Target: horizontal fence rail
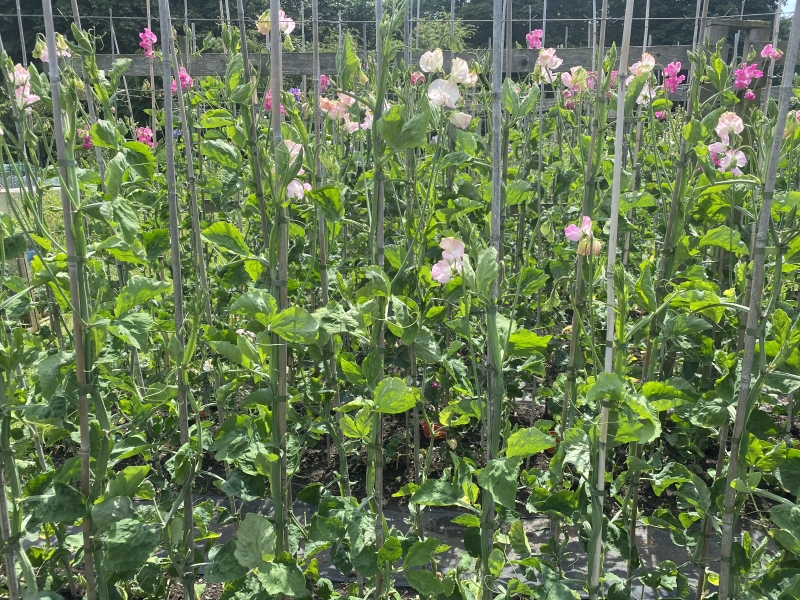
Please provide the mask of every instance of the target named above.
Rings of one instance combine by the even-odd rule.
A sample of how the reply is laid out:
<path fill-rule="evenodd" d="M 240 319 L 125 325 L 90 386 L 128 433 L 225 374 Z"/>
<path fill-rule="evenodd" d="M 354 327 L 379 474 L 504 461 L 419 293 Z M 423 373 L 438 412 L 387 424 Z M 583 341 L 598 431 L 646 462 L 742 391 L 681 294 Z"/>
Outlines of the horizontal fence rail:
<path fill-rule="evenodd" d="M 189 71 L 192 76 L 205 76 L 224 75 L 229 59 L 226 54 L 207 53 L 192 58 Z M 647 50 L 661 66 L 678 60 L 685 69 L 689 67 L 688 53 L 692 47 L 687 45 L 676 45 L 672 46 L 649 46 Z M 313 53 L 309 52 L 285 53 L 282 58 L 282 70 L 285 75 L 313 75 Z M 565 61 L 558 70 L 563 71 L 575 66 L 591 66 L 593 49 L 587 47 L 559 49 L 556 54 Z M 511 52 L 511 73 L 531 73 L 535 69 L 538 50 L 516 49 Z M 130 76 L 150 77 L 150 60 L 139 54 L 122 54 L 113 58 L 130 58 L 132 62 L 125 75 Z M 335 52 L 320 53 L 320 67 L 323 74 L 335 73 Z M 269 54 L 250 54 L 250 62 L 255 68 L 266 72 L 269 68 L 270 58 Z M 458 52 L 456 55 L 469 61 L 475 60 L 482 61 L 488 50 Z M 98 66 L 102 69 L 109 70 L 112 64 L 112 55 L 97 55 Z M 632 46 L 631 57 L 639 57 L 642 53 L 642 46 Z M 444 70 L 449 72 L 450 64 L 449 52 L 445 52 Z M 758 57 L 766 42 L 753 43 Z M 413 53 L 412 64 L 418 64 L 421 53 Z"/>

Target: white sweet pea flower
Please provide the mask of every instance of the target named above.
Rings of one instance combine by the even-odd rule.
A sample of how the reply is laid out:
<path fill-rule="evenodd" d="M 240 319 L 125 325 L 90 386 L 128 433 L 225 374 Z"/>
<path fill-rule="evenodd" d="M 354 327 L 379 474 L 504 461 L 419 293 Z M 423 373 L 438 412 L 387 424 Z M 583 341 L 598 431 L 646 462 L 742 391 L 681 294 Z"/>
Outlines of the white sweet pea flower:
<path fill-rule="evenodd" d="M 424 52 L 420 59 L 420 67 L 423 72 L 434 73 L 443 70 L 443 54 L 442 49 L 438 48 L 433 51 Z"/>
<path fill-rule="evenodd" d="M 436 106 L 445 106 L 449 108 L 455 108 L 455 104 L 460 98 L 460 93 L 457 84 L 452 81 L 442 79 L 438 79 L 430 85 L 428 92 L 428 97 L 431 103 Z"/>

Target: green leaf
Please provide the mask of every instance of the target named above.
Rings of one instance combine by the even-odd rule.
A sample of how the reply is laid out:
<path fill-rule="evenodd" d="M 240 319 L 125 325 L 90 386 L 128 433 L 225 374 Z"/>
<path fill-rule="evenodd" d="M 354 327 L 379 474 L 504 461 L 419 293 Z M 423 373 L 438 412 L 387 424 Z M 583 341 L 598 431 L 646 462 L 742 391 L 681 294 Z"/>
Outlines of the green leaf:
<path fill-rule="evenodd" d="M 509 345 L 508 349 L 511 354 L 515 356 L 526 357 L 538 354 L 544 354 L 552 337 L 551 335 L 540 336 L 533 332 L 525 329 L 519 328 L 510 335 L 508 341 Z"/>
<path fill-rule="evenodd" d="M 492 459 L 478 476 L 478 484 L 489 492 L 497 503 L 511 510 L 515 509 L 518 473 L 522 460 L 520 456 L 506 458 Z"/>
<path fill-rule="evenodd" d="M 124 496 L 117 496 L 119 497 L 108 498 L 99 503 L 94 505 L 91 510 L 92 520 L 93 525 L 102 533 L 109 530 L 112 524 L 123 519 L 134 518 L 133 507 L 131 499 Z"/>
<path fill-rule="evenodd" d="M 133 497 L 140 486 L 150 471 L 150 466 L 145 465 L 141 466 L 128 466 L 113 479 L 108 483 L 104 495 L 105 498 L 111 498 L 117 496 Z"/>
<path fill-rule="evenodd" d="M 302 571 L 295 561 L 285 552 L 273 562 L 264 563 L 259 567 L 258 580 L 269 594 L 273 596 L 280 594 L 295 596 L 301 596 L 306 590 L 306 580 Z"/>
<path fill-rule="evenodd" d="M 395 377 L 390 377 L 382 380 L 375 390 L 375 411 L 387 414 L 400 414 L 412 408 L 417 402 L 419 398 L 418 390 L 406 386 L 403 380 Z"/>
<path fill-rule="evenodd" d="M 336 67 L 339 78 L 339 85 L 341 89 L 350 90 L 354 88 L 354 84 L 361 72 L 361 64 L 354 47 L 352 36 L 349 31 L 344 34 L 342 42 L 337 49 L 336 60 Z"/>
<path fill-rule="evenodd" d="M 418 541 L 413 544 L 406 555 L 403 564 L 403 569 L 407 569 L 411 567 L 418 567 L 425 566 L 429 564 L 440 543 L 435 537 L 429 537 L 422 541 Z"/>
<path fill-rule="evenodd" d="M 129 313 L 119 319 L 113 321 L 109 324 L 108 328 L 110 332 L 132 346 L 140 350 L 146 350 L 149 345 L 148 333 L 152 327 L 153 323 L 153 318 L 149 313 L 143 312 Z"/>
<path fill-rule="evenodd" d="M 492 293 L 492 288 L 499 274 L 499 264 L 497 258 L 497 251 L 494 247 L 490 247 L 483 250 L 478 257 L 475 273 L 477 292 L 487 298 L 491 297 Z"/>
<path fill-rule="evenodd" d="M 318 336 L 318 332 L 319 324 L 312 314 L 302 307 L 294 306 L 279 313 L 275 316 L 270 325 L 271 331 L 275 333 L 283 339 L 290 343 L 311 344 L 315 342 Z"/>
<path fill-rule="evenodd" d="M 223 221 L 218 221 L 202 231 L 202 237 L 207 241 L 230 251 L 241 256 L 249 256 L 250 252 L 241 233 L 233 224 Z"/>
<path fill-rule="evenodd" d="M 738 255 L 749 253 L 747 246 L 742 242 L 739 232 L 733 230 L 729 227 L 725 225 L 720 225 L 719 227 L 707 232 L 699 242 L 699 247 L 711 246 L 715 246 Z"/>
<path fill-rule="evenodd" d="M 86 515 L 86 501 L 83 495 L 77 490 L 64 483 L 56 481 L 53 486 L 54 493 L 45 497 L 36 507 L 34 514 L 37 520 L 43 523 L 73 523 Z"/>
<path fill-rule="evenodd" d="M 490 574 L 494 577 L 499 577 L 506 563 L 506 558 L 502 550 L 495 548 L 491 551 L 488 561 Z"/>
<path fill-rule="evenodd" d="M 235 119 L 229 111 L 224 109 L 213 109 L 205 112 L 197 121 L 197 125 L 202 128 L 217 128 L 232 125 L 235 123 Z"/>
<path fill-rule="evenodd" d="M 130 278 L 128 282 L 120 292 L 116 299 L 114 315 L 118 318 L 131 309 L 159 297 L 172 290 L 172 281 L 161 281 L 141 276 L 135 276 Z"/>
<path fill-rule="evenodd" d="M 157 229 L 143 232 L 142 239 L 146 253 L 148 261 L 155 261 L 167 251 L 170 249 L 170 239 L 168 229 Z"/>
<path fill-rule="evenodd" d="M 650 261 L 645 261 L 640 264 L 641 274 L 635 285 L 636 294 L 642 307 L 651 312 L 655 311 L 657 307 L 651 271 Z"/>
<path fill-rule="evenodd" d="M 514 457 L 516 456 L 524 458 L 532 456 L 555 446 L 555 441 L 553 437 L 543 432 L 537 428 L 534 427 L 521 429 L 511 434 L 507 440 L 506 457 Z"/>
<path fill-rule="evenodd" d="M 274 555 L 276 536 L 273 526 L 267 518 L 254 513 L 248 513 L 238 529 L 236 548 L 234 554 L 240 565 L 249 569 L 261 568 L 266 560 L 271 560 Z"/>
<path fill-rule="evenodd" d="M 654 475 L 651 483 L 655 494 L 660 497 L 666 488 L 674 484 L 680 484 L 692 481 L 692 474 L 685 466 L 679 463 L 671 462 L 660 472 Z"/>
<path fill-rule="evenodd" d="M 231 304 L 230 308 L 231 312 L 238 313 L 243 313 L 252 318 L 258 321 L 265 326 L 269 326 L 278 311 L 277 303 L 274 297 L 265 290 L 258 289 L 254 289 L 240 296 Z"/>
<path fill-rule="evenodd" d="M 112 524 L 107 537 L 105 559 L 108 568 L 113 571 L 130 571 L 142 566 L 158 547 L 160 538 L 159 528 L 153 524 L 143 524 L 134 519 L 124 519 Z"/>
<path fill-rule="evenodd" d="M 118 196 L 120 187 L 123 181 L 124 175 L 128 167 L 124 154 L 119 151 L 111 160 L 107 161 L 106 168 L 106 175 L 105 182 L 106 194 L 111 198 Z"/>
<path fill-rule="evenodd" d="M 420 110 L 410 119 L 406 118 L 406 106 L 399 104 L 395 104 L 377 121 L 376 128 L 389 147 L 395 150 L 401 150 L 424 146 L 427 141 L 429 114 L 428 110 Z"/>
<path fill-rule="evenodd" d="M 36 367 L 37 373 L 42 391 L 42 396 L 47 400 L 51 399 L 58 386 L 58 381 L 60 377 L 60 370 L 62 366 L 71 363 L 74 359 L 74 353 L 59 352 L 54 354 L 49 355 L 38 363 Z"/>
<path fill-rule="evenodd" d="M 512 523 L 509 532 L 509 539 L 512 547 L 516 553 L 523 557 L 531 556 L 531 549 L 523 524 L 521 520 L 517 520 Z"/>
<path fill-rule="evenodd" d="M 397 537 L 391 536 L 386 541 L 378 552 L 377 555 L 378 561 L 382 563 L 387 563 L 392 565 L 399 560 L 402 555 L 402 546 Z"/>
<path fill-rule="evenodd" d="M 204 575 L 204 581 L 211 583 L 223 583 L 236 580 L 243 577 L 248 573 L 248 569 L 240 564 L 235 555 L 237 544 L 236 539 L 230 539 L 225 544 L 213 546 L 208 555 L 210 564 L 206 568 Z"/>
<path fill-rule="evenodd" d="M 448 481 L 439 479 L 426 479 L 420 487 L 409 499 L 409 503 L 418 504 L 428 506 L 449 506 L 457 503 L 461 496 L 459 489 Z"/>
<path fill-rule="evenodd" d="M 228 142 L 220 139 L 204 139 L 200 145 L 201 153 L 207 158 L 216 162 L 221 166 L 238 172 L 240 161 L 239 154 L 235 147 Z"/>
<path fill-rule="evenodd" d="M 445 591 L 444 585 L 437 575 L 427 570 L 411 569 L 409 570 L 404 570 L 403 573 L 409 584 L 421 594 L 428 596 L 435 596 Z"/>
<path fill-rule="evenodd" d="M 127 162 L 131 170 L 139 177 L 150 181 L 155 173 L 156 162 L 150 147 L 141 142 L 135 141 L 124 142 L 122 151 Z"/>
<path fill-rule="evenodd" d="M 92 143 L 96 146 L 117 149 L 124 140 L 113 123 L 106 120 L 100 119 L 91 127 L 90 134 Z"/>
<path fill-rule="evenodd" d="M 305 195 L 310 198 L 316 207 L 321 211 L 323 216 L 327 222 L 338 222 L 344 217 L 345 211 L 345 207 L 342 201 L 339 188 L 334 185 L 327 185 L 325 186 L 308 191 Z"/>
<path fill-rule="evenodd" d="M 221 483 L 220 490 L 229 496 L 237 497 L 247 502 L 255 501 L 262 497 L 266 490 L 264 477 L 254 475 L 249 475 L 237 468 L 230 472 L 225 482 Z"/>

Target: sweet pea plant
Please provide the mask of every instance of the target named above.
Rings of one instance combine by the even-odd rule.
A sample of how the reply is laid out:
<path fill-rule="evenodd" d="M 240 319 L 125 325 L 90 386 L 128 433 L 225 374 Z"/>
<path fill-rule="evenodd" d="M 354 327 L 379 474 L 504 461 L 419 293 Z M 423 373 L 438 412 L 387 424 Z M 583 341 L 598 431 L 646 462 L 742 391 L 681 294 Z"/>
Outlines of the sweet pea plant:
<path fill-rule="evenodd" d="M 77 27 L 58 35 L 49 20 L 27 69 L 0 55 L 16 129 L 0 134 L 0 151 L 22 187 L 6 194 L 8 214 L 0 214 L 0 315 L 0 526 L 4 593 L 11 598 L 166 598 L 176 586 L 185 598 L 199 598 L 216 585 L 224 598 L 395 598 L 400 577 L 421 597 L 439 600 L 509 598 L 631 598 L 636 585 L 656 596 L 784 599 L 800 597 L 800 454 L 794 422 L 800 378 L 799 231 L 800 121 L 790 103 L 800 27 L 795 18 L 786 56 L 772 44 L 729 65 L 717 50 L 701 45 L 688 62 L 662 65 L 649 53 L 628 60 L 628 44 L 597 49 L 597 70 L 564 64 L 539 29 L 526 36 L 534 71 L 492 90 L 488 64 L 430 49 L 413 65 L 401 61 L 404 3 L 385 5 L 375 54 L 363 64 L 346 32 L 337 53 L 335 72 L 316 72 L 309 90 L 259 80 L 241 46 L 247 32 L 222 24 L 225 76 L 192 78 L 191 58 L 177 52 L 168 21 L 138 34 L 143 54 L 163 68 L 161 107 L 147 126 L 118 118 L 112 107 L 130 60 L 119 58 L 108 72 L 97 69 L 95 37 Z M 690 559 L 649 564 L 640 554 L 637 528 L 663 528 Z M 452 524 L 464 545 L 456 568 L 443 568 L 444 545 L 424 523 L 441 506 L 459 511 Z M 254 25 L 273 42 L 271 61 L 291 50 L 295 19 L 273 6 Z M 786 60 L 779 101 L 757 97 L 769 61 Z M 351 584 L 341 588 L 319 574 L 322 552 Z M 548 517 L 547 538 L 532 543 L 525 517 Z M 409 506 L 405 523 L 388 522 L 382 510 L 391 503 Z M 603 569 L 607 552 L 628 563 L 625 578 Z M 591 567 L 576 576 L 572 541 L 577 541 Z M 30 280 L 8 268 L 13 259 L 28 260 Z M 222 544 L 218 526 L 232 524 L 235 535 Z M 32 310 L 46 321 L 38 330 L 29 323 Z M 247 505 L 268 498 L 263 513 Z"/>

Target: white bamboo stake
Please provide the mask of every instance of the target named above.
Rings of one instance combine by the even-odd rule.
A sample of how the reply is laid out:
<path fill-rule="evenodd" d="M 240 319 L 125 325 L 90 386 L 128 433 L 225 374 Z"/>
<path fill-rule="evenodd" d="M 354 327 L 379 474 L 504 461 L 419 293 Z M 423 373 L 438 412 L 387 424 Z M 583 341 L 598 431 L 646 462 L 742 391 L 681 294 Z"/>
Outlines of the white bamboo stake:
<path fill-rule="evenodd" d="M 758 330 L 762 325 L 761 300 L 764 286 L 765 264 L 765 250 L 769 233 L 773 195 L 775 190 L 778 166 L 790 101 L 793 94 L 792 87 L 800 38 L 800 10 L 794 10 L 780 92 L 777 116 L 766 175 L 761 207 L 759 213 L 753 262 L 752 288 L 747 321 L 744 351 L 741 366 L 741 378 L 732 438 L 725 491 L 721 530 L 722 534 L 718 598 L 726 600 L 734 594 L 731 578 L 731 561 L 733 537 L 734 512 L 737 493 L 732 484 L 740 475 L 739 453 L 742 446 L 742 438 L 749 413 L 749 402 Z"/>
<path fill-rule="evenodd" d="M 615 156 L 613 174 L 611 211 L 606 273 L 607 309 L 607 327 L 604 367 L 606 373 L 613 373 L 614 344 L 615 334 L 615 303 L 614 274 L 617 258 L 617 242 L 621 181 L 622 157 L 624 132 L 625 83 L 628 73 L 628 64 L 634 0 L 626 0 L 626 7 L 622 46 L 617 81 L 617 99 L 615 133 Z M 606 447 L 609 422 L 609 407 L 603 402 L 601 410 L 599 448 L 597 457 L 596 476 L 596 492 L 601 512 L 600 522 L 602 525 L 602 508 L 604 504 Z M 602 531 L 592 532 L 596 536 L 591 568 L 590 583 L 590 597 L 598 599 L 602 558 Z"/>

